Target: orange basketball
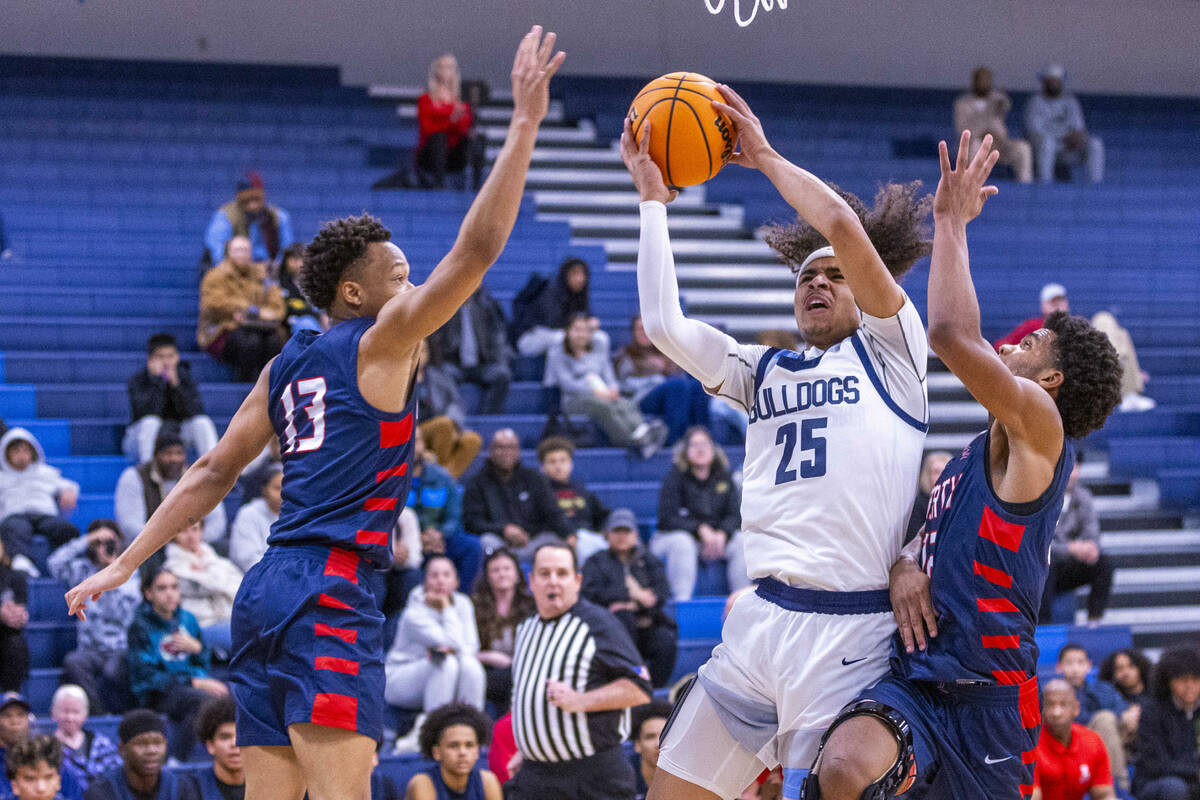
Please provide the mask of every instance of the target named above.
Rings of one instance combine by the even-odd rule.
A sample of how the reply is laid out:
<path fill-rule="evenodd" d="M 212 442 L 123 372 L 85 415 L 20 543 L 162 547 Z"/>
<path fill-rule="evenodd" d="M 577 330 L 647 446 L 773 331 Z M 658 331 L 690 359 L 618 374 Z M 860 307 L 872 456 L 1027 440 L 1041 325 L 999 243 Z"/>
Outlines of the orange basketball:
<path fill-rule="evenodd" d="M 724 101 L 712 80 L 700 74 L 688 72 L 674 72 L 656 79 L 645 86 L 635 98 L 628 112 L 635 140 L 639 139 L 642 126 L 647 119 L 651 122 L 649 154 L 659 167 L 668 186 L 682 187 L 700 184 L 716 175 L 733 154 L 734 128 L 729 118 L 715 109 L 712 102 Z"/>

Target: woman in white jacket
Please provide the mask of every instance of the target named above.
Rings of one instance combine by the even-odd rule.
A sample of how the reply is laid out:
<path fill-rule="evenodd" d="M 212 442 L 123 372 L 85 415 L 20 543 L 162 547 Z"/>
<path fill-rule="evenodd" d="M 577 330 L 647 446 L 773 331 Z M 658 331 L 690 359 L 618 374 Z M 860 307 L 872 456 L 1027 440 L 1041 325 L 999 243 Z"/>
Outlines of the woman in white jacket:
<path fill-rule="evenodd" d="M 230 626 L 233 603 L 243 577 L 242 571 L 228 559 L 221 556 L 204 539 L 204 522 L 199 522 L 185 529 L 165 548 L 165 567 L 179 579 L 181 599 L 180 605 L 195 616 L 204 633 L 205 643 L 222 655 L 231 654 L 232 648 Z"/>
<path fill-rule="evenodd" d="M 385 699 L 388 704 L 403 708 L 421 707 L 422 713 L 413 730 L 419 730 L 424 714 L 450 702 L 466 703 L 480 709 L 484 706 L 485 672 L 478 658 L 479 643 L 473 604 L 467 596 L 458 592 L 458 577 L 452 561 L 441 555 L 430 557 L 425 566 L 423 585 L 414 589 L 401 616 L 396 636 L 385 662 L 386 680 Z"/>

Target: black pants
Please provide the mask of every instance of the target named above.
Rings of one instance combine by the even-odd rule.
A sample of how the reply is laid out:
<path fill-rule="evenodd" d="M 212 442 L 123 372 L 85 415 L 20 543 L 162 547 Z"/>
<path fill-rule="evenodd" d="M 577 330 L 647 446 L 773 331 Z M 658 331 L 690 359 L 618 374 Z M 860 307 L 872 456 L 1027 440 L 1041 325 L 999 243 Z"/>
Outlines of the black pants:
<path fill-rule="evenodd" d="M 1112 587 L 1114 568 L 1111 562 L 1103 552 L 1094 564 L 1089 564 L 1070 556 L 1060 560 L 1052 560 L 1042 603 L 1042 619 L 1049 619 L 1051 605 L 1056 595 L 1087 585 L 1091 587 L 1088 602 L 1088 618 L 1094 620 L 1101 618 L 1108 605 Z"/>
<path fill-rule="evenodd" d="M 237 381 L 245 383 L 256 382 L 262 370 L 269 361 L 281 351 L 283 344 L 282 338 L 277 328 L 273 327 L 243 326 L 229 332 L 226 336 L 219 360 L 233 368 Z"/>
<path fill-rule="evenodd" d="M 638 627 L 637 616 L 629 611 L 623 611 L 616 614 L 631 636 L 639 653 L 645 660 L 654 688 L 667 686 L 676 662 L 678 633 L 675 625 L 665 624 L 657 624 L 646 627 Z"/>
<path fill-rule="evenodd" d="M 33 560 L 33 539 L 35 535 L 44 536 L 49 542 L 51 551 L 79 537 L 78 528 L 60 517 L 36 513 L 19 513 L 10 515 L 0 522 L 0 539 L 3 543 L 5 552 L 11 557 L 23 554 Z"/>
<path fill-rule="evenodd" d="M 22 631 L 0 624 L 0 691 L 19 691 L 29 672 L 29 650 Z"/>
<path fill-rule="evenodd" d="M 173 737 L 169 745 L 169 755 L 181 761 L 188 761 L 191 757 L 191 752 L 197 740 L 194 728 L 195 719 L 200 708 L 211 696 L 207 693 L 193 687 L 188 683 L 178 683 L 173 685 L 154 702 L 150 704 L 154 710 L 164 713 L 174 724 Z"/>
<path fill-rule="evenodd" d="M 635 797 L 636 781 L 632 766 L 618 746 L 584 759 L 554 763 L 525 760 L 517 774 L 505 785 L 505 797 L 510 800 L 631 800 Z"/>
<path fill-rule="evenodd" d="M 419 148 L 415 155 L 416 167 L 428 175 L 422 182 L 430 184 L 425 188 L 443 188 L 446 174 L 461 172 L 468 166 L 473 169 L 473 188 L 478 188 L 482 181 L 482 172 L 484 167 L 485 145 L 483 136 L 475 132 L 462 138 L 453 148 L 449 147 L 447 133 L 438 133 L 430 136 L 423 147 Z"/>
<path fill-rule="evenodd" d="M 78 684 L 88 694 L 91 714 L 97 715 L 122 713 L 133 705 L 129 690 L 129 675 L 124 652 L 104 653 L 94 650 L 77 649 L 67 654 L 63 660 L 63 683 Z"/>

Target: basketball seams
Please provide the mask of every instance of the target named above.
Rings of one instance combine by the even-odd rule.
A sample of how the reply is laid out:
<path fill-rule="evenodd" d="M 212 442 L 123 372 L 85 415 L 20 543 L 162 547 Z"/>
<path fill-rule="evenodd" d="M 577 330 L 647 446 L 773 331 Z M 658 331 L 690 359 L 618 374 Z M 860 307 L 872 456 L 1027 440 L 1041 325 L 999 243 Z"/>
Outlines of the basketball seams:
<path fill-rule="evenodd" d="M 683 103 L 692 114 L 703 139 L 705 153 L 708 159 L 708 167 L 706 180 L 713 176 L 713 161 L 711 149 L 709 145 L 704 125 L 697 110 L 689 103 Z"/>
<path fill-rule="evenodd" d="M 671 150 L 670 145 L 673 123 L 673 117 L 679 90 L 686 75 L 685 73 L 684 77 L 679 78 L 673 95 L 671 99 L 671 107 L 668 115 L 667 128 L 667 133 L 665 143 L 665 152 L 666 182 L 669 187 L 674 187 L 674 182 L 671 178 Z"/>
<path fill-rule="evenodd" d="M 665 181 L 670 188 L 679 188 L 675 178 L 700 183 L 712 178 L 722 165 L 717 165 L 718 156 L 713 154 L 711 141 L 707 134 L 704 109 L 697 106 L 701 99 L 708 104 L 717 102 L 716 83 L 697 73 L 677 72 L 659 77 L 642 89 L 631 104 L 631 111 L 638 111 L 638 118 L 632 130 L 635 140 L 639 137 L 642 125 L 653 114 L 660 103 L 669 102 L 670 106 L 665 119 L 665 134 L 656 134 L 655 139 L 661 135 L 662 149 L 653 148 L 662 155 Z M 686 133 L 681 129 L 677 137 L 674 131 L 674 111 L 677 101 L 687 105 L 701 137 L 698 141 L 690 131 Z M 685 175 L 674 176 L 674 169 L 679 168 L 678 163 L 672 163 L 672 145 L 687 151 Z M 702 146 L 708 167 L 704 173 L 699 173 L 697 161 L 700 153 L 695 152 Z M 719 113 L 715 126 L 722 129 L 722 118 Z M 682 158 L 684 153 L 673 154 Z M 686 126 L 681 117 L 680 124 Z"/>

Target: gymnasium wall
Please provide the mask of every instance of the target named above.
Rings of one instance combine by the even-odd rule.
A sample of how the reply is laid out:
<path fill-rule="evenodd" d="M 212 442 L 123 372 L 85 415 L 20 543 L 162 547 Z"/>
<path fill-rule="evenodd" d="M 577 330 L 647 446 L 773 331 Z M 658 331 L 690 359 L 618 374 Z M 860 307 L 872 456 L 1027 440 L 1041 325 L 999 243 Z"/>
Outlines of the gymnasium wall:
<path fill-rule="evenodd" d="M 1200 76 L 1195 60 L 1200 4 L 1197 0 L 520 0 L 343 0 L 0 0 L 0 50 L 12 54 L 254 62 L 338 64 L 350 83 L 422 81 L 429 60 L 447 47 L 457 52 L 467 75 L 504 80 L 518 35 L 536 20 L 558 31 L 569 54 L 568 72 L 581 75 L 652 75 L 676 69 L 693 69 L 727 81 L 746 79 L 849 84 L 959 86 L 976 64 L 991 64 L 1001 85 L 1024 90 L 1034 86 L 1037 68 L 1053 59 L 1068 66 L 1072 87 L 1089 92 L 1200 95 Z"/>

